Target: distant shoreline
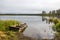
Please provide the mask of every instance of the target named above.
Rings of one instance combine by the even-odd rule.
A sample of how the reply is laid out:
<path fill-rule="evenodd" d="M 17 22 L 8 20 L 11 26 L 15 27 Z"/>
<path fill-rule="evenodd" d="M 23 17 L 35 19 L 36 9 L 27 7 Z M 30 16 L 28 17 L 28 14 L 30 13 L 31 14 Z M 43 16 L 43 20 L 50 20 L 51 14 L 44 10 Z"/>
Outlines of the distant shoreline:
<path fill-rule="evenodd" d="M 0 16 L 8 15 L 15 16 L 13 15 L 17 16 L 15 15 L 24 16 L 42 16 L 42 14 L 0 14 Z"/>
<path fill-rule="evenodd" d="M 52 15 L 54 14 L 0 14 L 0 16 L 7 16 L 5 15 L 14 16 L 55 16 L 59 14 Z M 60 14 L 59 15 L 60 17 Z"/>

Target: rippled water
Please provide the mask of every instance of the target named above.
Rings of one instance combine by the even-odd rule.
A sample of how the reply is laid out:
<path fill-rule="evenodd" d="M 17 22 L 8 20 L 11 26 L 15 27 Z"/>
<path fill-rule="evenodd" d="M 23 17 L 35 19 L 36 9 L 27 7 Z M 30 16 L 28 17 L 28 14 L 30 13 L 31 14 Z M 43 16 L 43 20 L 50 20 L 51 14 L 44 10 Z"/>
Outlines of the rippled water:
<path fill-rule="evenodd" d="M 53 38 L 53 31 L 51 27 L 49 26 L 52 26 L 53 23 L 51 24 L 46 23 L 46 21 L 42 21 L 42 17 L 40 16 L 0 16 L 0 19 L 3 20 L 17 20 L 22 22 L 27 23 L 28 27 L 26 29 L 23 33 L 26 37 L 27 36 L 39 39 L 44 38 L 50 39 Z"/>

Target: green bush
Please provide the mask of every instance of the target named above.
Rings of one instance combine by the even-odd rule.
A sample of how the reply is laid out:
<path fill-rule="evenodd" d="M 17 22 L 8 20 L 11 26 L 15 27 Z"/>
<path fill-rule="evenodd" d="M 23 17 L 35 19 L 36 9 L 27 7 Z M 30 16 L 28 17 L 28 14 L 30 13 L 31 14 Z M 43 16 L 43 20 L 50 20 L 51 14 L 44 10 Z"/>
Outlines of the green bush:
<path fill-rule="evenodd" d="M 49 22 L 54 22 L 52 23 L 56 24 L 60 21 L 57 19 L 51 18 L 50 17 Z"/>
<path fill-rule="evenodd" d="M 54 28 L 55 28 L 57 32 L 60 32 L 60 22 L 56 24 Z"/>
<path fill-rule="evenodd" d="M 53 21 L 55 25 L 56 24 L 59 22 L 58 19 L 54 19 Z"/>

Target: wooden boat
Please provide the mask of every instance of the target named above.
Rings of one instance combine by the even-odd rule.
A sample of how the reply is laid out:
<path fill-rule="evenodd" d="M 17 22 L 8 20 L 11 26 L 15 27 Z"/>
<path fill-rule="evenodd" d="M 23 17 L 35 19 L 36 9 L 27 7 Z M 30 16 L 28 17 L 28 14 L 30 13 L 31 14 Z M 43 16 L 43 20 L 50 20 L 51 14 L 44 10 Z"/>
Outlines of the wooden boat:
<path fill-rule="evenodd" d="M 25 23 L 23 24 L 19 25 L 21 26 L 17 25 L 16 27 L 10 26 L 9 25 L 9 30 L 12 31 L 17 31 L 22 32 L 27 28 L 27 24 Z"/>

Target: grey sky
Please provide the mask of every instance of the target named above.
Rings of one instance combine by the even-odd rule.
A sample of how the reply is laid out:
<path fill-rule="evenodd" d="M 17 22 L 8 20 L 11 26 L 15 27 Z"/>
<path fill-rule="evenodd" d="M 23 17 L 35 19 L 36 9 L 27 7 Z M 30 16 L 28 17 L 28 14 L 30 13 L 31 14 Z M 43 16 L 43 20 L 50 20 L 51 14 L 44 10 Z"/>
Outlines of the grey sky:
<path fill-rule="evenodd" d="M 43 10 L 49 11 L 50 10 L 54 10 L 55 8 L 55 10 L 60 8 L 60 0 L 0 0 L 0 13 L 38 13 Z"/>

